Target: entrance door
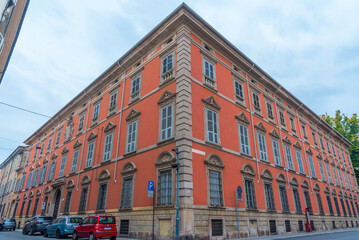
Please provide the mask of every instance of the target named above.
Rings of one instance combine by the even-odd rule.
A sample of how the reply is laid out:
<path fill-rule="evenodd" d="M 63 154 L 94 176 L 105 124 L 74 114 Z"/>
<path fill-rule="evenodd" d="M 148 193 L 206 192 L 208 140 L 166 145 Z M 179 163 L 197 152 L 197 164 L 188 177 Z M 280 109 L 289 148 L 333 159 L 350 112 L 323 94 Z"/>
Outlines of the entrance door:
<path fill-rule="evenodd" d="M 53 214 L 53 219 L 56 219 L 57 218 L 60 202 L 61 194 L 59 190 L 58 190 L 55 197 L 55 202 Z"/>

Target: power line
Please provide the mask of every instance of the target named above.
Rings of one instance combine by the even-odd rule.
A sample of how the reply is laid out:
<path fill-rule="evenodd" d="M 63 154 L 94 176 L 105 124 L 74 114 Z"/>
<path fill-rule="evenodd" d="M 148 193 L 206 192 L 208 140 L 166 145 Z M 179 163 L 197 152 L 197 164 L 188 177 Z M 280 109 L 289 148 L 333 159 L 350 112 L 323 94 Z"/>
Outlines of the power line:
<path fill-rule="evenodd" d="M 2 148 L 0 146 L 0 150 L 7 150 L 12 151 L 16 149 L 12 149 Z"/>
<path fill-rule="evenodd" d="M 29 110 L 22 108 L 9 104 L 5 103 L 0 101 L 0 104 L 2 104 L 16 109 L 31 113 L 37 115 L 49 118 L 50 118 L 52 117 L 39 113 Z"/>
<path fill-rule="evenodd" d="M 9 141 L 18 143 L 22 143 L 22 142 L 15 140 L 7 138 L 1 137 L 0 138 L 1 139 L 3 139 Z"/>

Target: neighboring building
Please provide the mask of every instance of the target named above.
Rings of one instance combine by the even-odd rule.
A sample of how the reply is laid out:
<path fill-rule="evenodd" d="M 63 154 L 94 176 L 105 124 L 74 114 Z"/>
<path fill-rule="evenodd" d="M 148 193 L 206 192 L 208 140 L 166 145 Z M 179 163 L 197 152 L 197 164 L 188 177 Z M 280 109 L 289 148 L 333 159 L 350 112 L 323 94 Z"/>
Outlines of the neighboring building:
<path fill-rule="evenodd" d="M 119 235 L 142 239 L 151 238 L 154 203 L 154 230 L 156 237 L 173 238 L 175 234 L 176 210 L 176 171 L 172 166 L 176 159 L 172 149 L 178 147 L 180 167 L 179 176 L 180 235 L 198 239 L 217 237 L 238 238 L 236 214 L 235 189 L 241 185 L 243 189 L 243 202 L 239 202 L 240 236 L 245 237 L 259 235 L 292 233 L 305 230 L 305 208 L 309 205 L 313 229 L 318 230 L 358 226 L 358 189 L 348 149 L 352 145 L 348 141 L 243 54 L 186 5 L 182 4 L 124 55 L 25 141 L 31 153 L 28 163 L 25 167 L 26 179 L 24 186 L 20 189 L 16 217 L 22 223 L 35 214 L 57 215 L 84 215 L 96 213 L 114 214 L 118 218 Z M 155 181 L 155 199 L 147 197 L 148 180 Z"/>
<path fill-rule="evenodd" d="M 0 166 L 0 218 L 5 217 L 14 217 L 17 210 L 17 205 L 18 201 L 16 201 L 17 194 L 15 194 L 18 183 L 18 170 L 21 166 L 24 167 L 25 165 L 27 151 L 25 146 L 19 146 Z"/>
<path fill-rule="evenodd" d="M 0 85 L 6 70 L 14 48 L 22 25 L 23 20 L 25 16 L 29 2 L 29 0 L 0 0 L 0 53 Z"/>

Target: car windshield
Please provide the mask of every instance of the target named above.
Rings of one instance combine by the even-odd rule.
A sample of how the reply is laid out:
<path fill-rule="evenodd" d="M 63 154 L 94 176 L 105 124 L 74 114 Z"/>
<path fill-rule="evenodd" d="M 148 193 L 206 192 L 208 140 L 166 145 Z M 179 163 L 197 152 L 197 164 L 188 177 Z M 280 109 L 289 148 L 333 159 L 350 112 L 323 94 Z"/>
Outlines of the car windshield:
<path fill-rule="evenodd" d="M 99 220 L 99 224 L 114 224 L 115 222 L 115 218 L 113 217 L 108 216 L 104 217 L 100 217 Z"/>
<path fill-rule="evenodd" d="M 39 217 L 38 220 L 41 221 L 51 221 L 52 219 L 52 217 Z"/>
<path fill-rule="evenodd" d="M 5 222 L 15 222 L 15 219 L 5 219 Z"/>
<path fill-rule="evenodd" d="M 80 223 L 82 220 L 82 218 L 70 218 L 69 221 L 69 223 Z"/>

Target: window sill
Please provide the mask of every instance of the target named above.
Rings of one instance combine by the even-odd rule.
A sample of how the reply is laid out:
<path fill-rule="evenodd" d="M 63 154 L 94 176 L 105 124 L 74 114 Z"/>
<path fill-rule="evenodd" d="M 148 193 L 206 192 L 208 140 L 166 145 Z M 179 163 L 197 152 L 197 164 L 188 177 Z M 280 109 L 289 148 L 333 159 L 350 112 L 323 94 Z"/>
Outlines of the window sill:
<path fill-rule="evenodd" d="M 207 141 L 204 142 L 211 147 L 218 149 L 222 149 L 222 146 L 218 144 L 217 144 Z"/>
<path fill-rule="evenodd" d="M 97 125 L 98 123 L 98 121 L 96 120 L 92 122 L 91 127 L 93 127 Z"/>
<path fill-rule="evenodd" d="M 217 206 L 209 205 L 208 208 L 213 209 L 223 209 L 221 210 L 226 209 L 224 206 Z"/>
<path fill-rule="evenodd" d="M 209 84 L 204 82 L 203 85 L 205 88 L 215 93 L 218 93 L 218 90 L 213 86 Z"/>
<path fill-rule="evenodd" d="M 250 155 L 244 153 L 240 153 L 241 156 L 252 159 L 253 157 Z"/>
<path fill-rule="evenodd" d="M 140 96 L 133 98 L 131 96 L 131 99 L 128 105 L 129 106 L 131 106 L 138 102 L 139 102 L 140 98 Z"/>
<path fill-rule="evenodd" d="M 269 213 L 277 213 L 277 210 L 265 210 Z"/>
<path fill-rule="evenodd" d="M 246 106 L 243 99 L 243 101 L 236 100 L 235 103 L 235 104 L 240 106 L 241 107 L 245 108 L 246 110 Z"/>
<path fill-rule="evenodd" d="M 137 152 L 137 150 L 130 152 L 123 155 L 125 157 L 127 157 L 135 155 Z"/>
<path fill-rule="evenodd" d="M 157 209 L 172 208 L 174 208 L 174 205 L 157 205 L 156 204 L 155 209 Z"/>
<path fill-rule="evenodd" d="M 117 210 L 121 212 L 132 211 L 133 210 L 132 207 L 130 208 L 120 208 Z"/>
<path fill-rule="evenodd" d="M 114 106 L 113 109 L 109 109 L 107 117 L 108 118 L 116 114 L 116 110 Z"/>
<path fill-rule="evenodd" d="M 105 213 L 105 210 L 95 210 L 95 213 Z"/>
<path fill-rule="evenodd" d="M 289 211 L 285 210 L 287 211 L 282 211 L 283 214 L 290 214 L 292 213 L 288 210 Z"/>
<path fill-rule="evenodd" d="M 291 169 L 288 169 L 289 172 L 296 173 L 296 171 Z"/>
<path fill-rule="evenodd" d="M 99 164 L 102 166 L 103 166 L 111 163 L 111 159 L 108 160 L 104 161 L 103 161 Z"/>
<path fill-rule="evenodd" d="M 173 137 L 171 138 L 157 142 L 157 145 L 164 145 L 168 143 L 173 141 L 175 139 Z"/>
<path fill-rule="evenodd" d="M 81 214 L 85 214 L 87 212 L 85 211 L 79 211 L 76 213 Z"/>
<path fill-rule="evenodd" d="M 250 208 L 246 208 L 246 211 L 255 212 L 259 212 L 259 210 L 257 209 Z"/>

